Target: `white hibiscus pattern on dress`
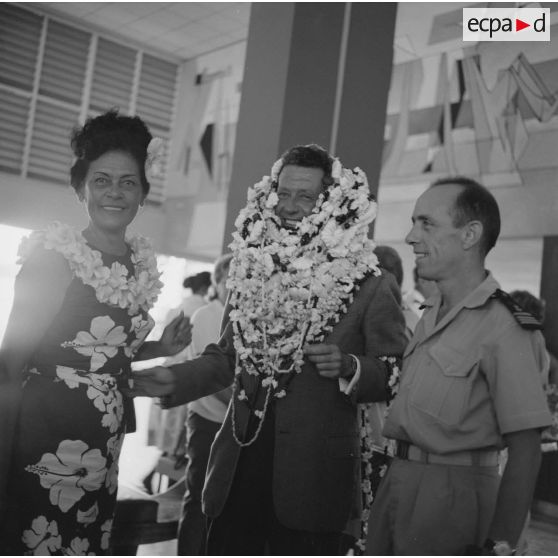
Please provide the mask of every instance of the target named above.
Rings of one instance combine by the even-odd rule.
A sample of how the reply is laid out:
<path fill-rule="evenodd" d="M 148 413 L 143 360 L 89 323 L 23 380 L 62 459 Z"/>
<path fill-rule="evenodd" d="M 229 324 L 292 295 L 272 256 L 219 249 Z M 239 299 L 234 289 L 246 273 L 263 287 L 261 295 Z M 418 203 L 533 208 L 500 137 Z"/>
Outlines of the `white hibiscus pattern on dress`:
<path fill-rule="evenodd" d="M 57 366 L 56 371 L 57 377 L 64 381 L 69 388 L 74 389 L 80 384 L 84 384 L 88 386 L 87 395 L 97 409 L 103 413 L 101 421 L 103 426 L 109 428 L 111 433 L 116 432 L 122 423 L 124 411 L 123 400 L 122 394 L 116 388 L 116 381 L 114 377 L 106 374 L 96 374 L 79 371 L 73 368 L 61 366 Z"/>
<path fill-rule="evenodd" d="M 116 432 L 122 423 L 124 412 L 123 399 L 122 395 L 118 390 L 110 392 L 113 396 L 107 404 L 105 413 L 102 420 L 102 425 L 110 429 L 111 434 L 112 433 Z"/>
<path fill-rule="evenodd" d="M 100 545 L 102 550 L 107 550 L 109 547 L 113 521 L 113 519 L 109 519 L 104 522 L 101 526 L 102 535 L 101 539 L 101 543 Z"/>
<path fill-rule="evenodd" d="M 91 321 L 90 332 L 82 331 L 78 332 L 75 339 L 66 346 L 71 346 L 80 354 L 91 357 L 91 363 L 90 368 L 93 372 L 104 366 L 108 359 L 117 355 L 118 347 L 123 345 L 126 341 L 127 337 L 123 326 L 116 326 L 115 322 L 108 316 L 97 316 Z"/>
<path fill-rule="evenodd" d="M 99 511 L 98 503 L 96 501 L 93 506 L 87 510 L 83 511 L 79 509 L 77 511 L 77 521 L 85 525 L 88 525 L 95 522 L 97 519 Z"/>
<path fill-rule="evenodd" d="M 147 319 L 143 319 L 142 315 L 139 314 L 131 318 L 132 335 L 136 338 L 127 345 L 124 349 L 126 356 L 130 358 L 134 355 L 146 338 L 154 324 L 153 319 L 147 314 Z"/>
<path fill-rule="evenodd" d="M 84 383 L 84 380 L 79 375 L 77 370 L 73 368 L 64 366 L 56 366 L 56 373 L 57 377 L 64 381 L 64 382 L 70 389 L 74 389 L 78 387 L 80 383 Z"/>
<path fill-rule="evenodd" d="M 87 396 L 92 400 L 95 407 L 103 413 L 102 422 L 103 426 L 108 428 L 112 434 L 117 431 L 122 421 L 124 411 L 122 394 L 116 388 L 116 380 L 112 377 L 107 375 L 93 374 L 89 374 L 90 385 L 87 391 Z"/>
<path fill-rule="evenodd" d="M 116 435 L 107 440 L 107 450 L 112 459 L 112 463 L 108 468 L 105 483 L 109 494 L 113 494 L 116 490 L 118 486 L 118 463 L 122 445 L 123 435 L 118 436 Z"/>
<path fill-rule="evenodd" d="M 88 552 L 90 542 L 86 539 L 81 539 L 76 537 L 70 542 L 70 547 L 64 550 L 64 555 L 75 556 L 93 556 L 96 555 L 92 552 Z"/>
<path fill-rule="evenodd" d="M 49 556 L 54 552 L 61 548 L 61 536 L 59 535 L 57 521 L 51 521 L 49 522 L 45 516 L 40 516 L 32 520 L 31 528 L 23 531 L 22 541 L 30 550 L 29 555 L 36 555 Z"/>
<path fill-rule="evenodd" d="M 49 497 L 51 504 L 58 506 L 63 512 L 67 512 L 72 506 L 82 498 L 86 491 L 92 492 L 97 490 L 104 484 L 107 472 L 106 461 L 99 449 L 90 449 L 82 440 L 64 440 L 59 445 L 56 454 L 44 453 L 39 463 L 25 467 L 26 471 L 39 475 L 41 487 L 50 489 Z"/>

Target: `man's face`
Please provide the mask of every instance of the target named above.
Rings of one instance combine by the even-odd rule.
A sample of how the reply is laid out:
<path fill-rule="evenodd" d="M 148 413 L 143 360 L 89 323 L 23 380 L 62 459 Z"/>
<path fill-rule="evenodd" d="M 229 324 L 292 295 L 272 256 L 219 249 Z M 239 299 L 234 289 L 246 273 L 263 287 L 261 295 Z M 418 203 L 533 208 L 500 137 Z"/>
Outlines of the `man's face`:
<path fill-rule="evenodd" d="M 287 165 L 281 170 L 278 181 L 277 193 L 279 200 L 275 208 L 275 214 L 281 218 L 283 227 L 292 228 L 296 227 L 297 223 L 310 214 L 315 206 L 317 199 L 323 188 L 322 181 L 324 177 L 324 170 L 317 168 L 309 168 L 292 165 Z"/>
<path fill-rule="evenodd" d="M 430 188 L 420 196 L 416 203 L 412 218 L 413 227 L 404 240 L 412 246 L 416 260 L 417 271 L 420 277 L 424 279 L 438 281 L 453 277 L 459 271 L 463 256 L 462 236 L 463 228 L 454 226 L 452 212 L 456 198 L 462 188 L 457 185 L 443 185 Z"/>

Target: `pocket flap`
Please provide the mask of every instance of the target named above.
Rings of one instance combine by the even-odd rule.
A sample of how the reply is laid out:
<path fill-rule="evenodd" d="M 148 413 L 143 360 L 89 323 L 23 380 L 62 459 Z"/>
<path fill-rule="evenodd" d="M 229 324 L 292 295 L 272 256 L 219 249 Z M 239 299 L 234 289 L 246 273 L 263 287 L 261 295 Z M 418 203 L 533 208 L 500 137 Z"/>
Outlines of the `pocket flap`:
<path fill-rule="evenodd" d="M 455 377 L 464 377 L 468 375 L 476 362 L 479 360 L 477 354 L 469 355 L 464 353 L 446 345 L 439 343 L 429 348 L 429 354 L 441 369 L 444 375 Z"/>

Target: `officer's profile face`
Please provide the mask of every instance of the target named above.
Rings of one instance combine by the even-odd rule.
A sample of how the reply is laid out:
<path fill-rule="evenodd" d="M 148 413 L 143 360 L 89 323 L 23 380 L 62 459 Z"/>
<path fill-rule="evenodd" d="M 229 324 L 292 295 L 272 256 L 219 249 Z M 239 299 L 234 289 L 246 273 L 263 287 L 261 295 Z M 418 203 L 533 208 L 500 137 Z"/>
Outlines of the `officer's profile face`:
<path fill-rule="evenodd" d="M 449 278 L 459 272 L 463 254 L 462 236 L 464 227 L 455 227 L 453 210 L 458 195 L 462 189 L 460 185 L 448 184 L 429 188 L 417 199 L 412 218 L 412 228 L 404 240 L 412 246 L 415 256 L 418 275 L 424 279 L 437 281 Z"/>
<path fill-rule="evenodd" d="M 276 215 L 280 217 L 283 226 L 287 228 L 293 228 L 306 216 L 310 215 L 316 204 L 318 198 L 323 188 L 324 171 L 319 168 L 314 168 L 302 167 L 294 165 L 286 165 L 280 172 L 278 180 L 277 194 L 279 200 L 275 208 Z"/>

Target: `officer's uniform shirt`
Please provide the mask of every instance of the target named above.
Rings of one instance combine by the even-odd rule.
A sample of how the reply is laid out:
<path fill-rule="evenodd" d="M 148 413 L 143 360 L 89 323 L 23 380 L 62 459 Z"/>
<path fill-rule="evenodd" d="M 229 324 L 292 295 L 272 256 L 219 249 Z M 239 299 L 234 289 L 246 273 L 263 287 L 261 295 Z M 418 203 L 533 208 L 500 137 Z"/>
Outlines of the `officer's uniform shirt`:
<path fill-rule="evenodd" d="M 544 427 L 552 423 L 542 386 L 541 374 L 546 362 L 544 339 L 539 331 L 530 331 L 522 328 L 507 307 L 490 296 L 500 287 L 490 273 L 484 281 L 436 324 L 436 319 L 441 301 L 439 293 L 425 301 L 426 309 L 405 352 L 402 376 L 398 394 L 392 404 L 383 432 L 386 437 L 410 442 L 428 452 L 441 454 L 484 448 L 500 448 L 504 447 L 503 434 L 528 429 Z"/>

